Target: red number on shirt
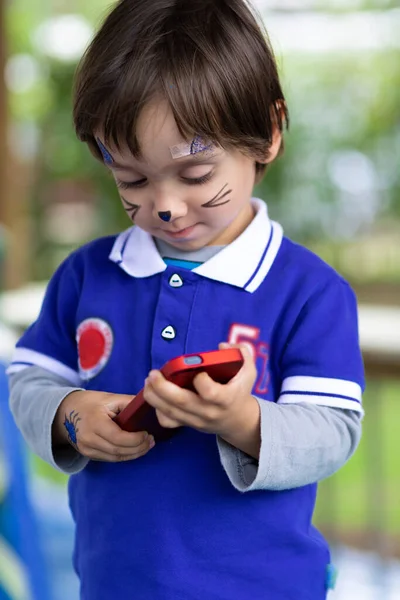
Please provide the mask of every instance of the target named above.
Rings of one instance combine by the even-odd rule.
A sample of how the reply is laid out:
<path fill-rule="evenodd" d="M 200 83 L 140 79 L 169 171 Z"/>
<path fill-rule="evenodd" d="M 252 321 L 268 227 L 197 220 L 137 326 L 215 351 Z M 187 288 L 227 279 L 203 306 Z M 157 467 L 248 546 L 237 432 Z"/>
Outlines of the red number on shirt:
<path fill-rule="evenodd" d="M 257 350 L 256 346 L 252 341 L 258 341 L 260 333 L 259 329 L 254 327 L 238 324 L 233 324 L 230 329 L 228 340 L 229 344 L 244 344 L 249 350 L 254 360 L 256 360 L 257 354 Z"/>
<path fill-rule="evenodd" d="M 263 342 L 259 342 L 257 349 L 257 354 L 262 360 L 262 366 L 261 373 L 256 385 L 255 392 L 257 394 L 266 394 L 268 391 L 268 386 L 270 379 L 270 373 L 268 368 L 269 358 L 269 345 Z"/>
<path fill-rule="evenodd" d="M 240 324 L 232 324 L 228 337 L 228 342 L 232 344 L 244 344 L 249 350 L 254 361 L 257 362 L 257 358 L 260 358 L 262 362 L 262 366 L 259 379 L 256 383 L 255 389 L 255 393 L 260 394 L 266 394 L 268 390 L 268 385 L 270 378 L 268 367 L 269 357 L 269 347 L 266 343 L 259 341 L 260 332 L 259 328 L 249 326 Z"/>

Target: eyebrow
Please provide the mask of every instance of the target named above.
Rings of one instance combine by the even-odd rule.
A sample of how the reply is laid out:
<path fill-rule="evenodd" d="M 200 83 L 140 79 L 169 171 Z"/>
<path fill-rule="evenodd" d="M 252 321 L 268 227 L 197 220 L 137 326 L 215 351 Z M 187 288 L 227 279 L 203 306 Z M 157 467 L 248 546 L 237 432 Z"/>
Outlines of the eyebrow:
<path fill-rule="evenodd" d="M 214 158 L 219 155 L 217 150 L 210 154 L 205 155 L 206 149 L 205 151 L 194 154 L 187 158 L 183 159 L 175 159 L 173 165 L 180 166 L 190 166 L 197 163 L 205 163 L 209 160 Z M 132 166 L 120 164 L 114 160 L 113 163 L 108 165 L 111 170 L 118 170 L 133 171 L 137 169 Z"/>

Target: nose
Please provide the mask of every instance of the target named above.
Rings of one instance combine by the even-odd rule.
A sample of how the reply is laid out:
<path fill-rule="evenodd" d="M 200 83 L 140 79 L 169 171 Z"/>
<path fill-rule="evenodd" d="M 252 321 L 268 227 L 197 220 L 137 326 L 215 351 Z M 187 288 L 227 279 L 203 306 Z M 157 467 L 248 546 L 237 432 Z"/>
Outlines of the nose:
<path fill-rule="evenodd" d="M 172 222 L 187 215 L 187 206 L 185 201 L 171 191 L 168 193 L 162 193 L 158 192 L 153 199 L 153 217 L 159 221 Z"/>

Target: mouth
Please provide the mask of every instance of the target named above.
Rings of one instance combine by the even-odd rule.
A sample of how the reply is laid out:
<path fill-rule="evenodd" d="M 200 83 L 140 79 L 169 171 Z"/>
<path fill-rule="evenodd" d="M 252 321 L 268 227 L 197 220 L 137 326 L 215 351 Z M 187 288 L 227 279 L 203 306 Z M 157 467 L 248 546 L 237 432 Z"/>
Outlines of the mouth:
<path fill-rule="evenodd" d="M 185 238 L 189 236 L 195 228 L 197 224 L 196 224 L 189 227 L 182 229 L 178 231 L 171 231 L 163 230 L 164 233 L 169 237 L 173 239 Z"/>

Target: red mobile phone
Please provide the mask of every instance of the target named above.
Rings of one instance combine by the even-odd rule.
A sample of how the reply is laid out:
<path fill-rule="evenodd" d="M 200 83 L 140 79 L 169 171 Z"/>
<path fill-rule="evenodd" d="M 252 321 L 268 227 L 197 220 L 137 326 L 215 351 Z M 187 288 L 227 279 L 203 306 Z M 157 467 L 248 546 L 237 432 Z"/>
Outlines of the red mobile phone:
<path fill-rule="evenodd" d="M 194 391 L 193 380 L 198 373 L 205 371 L 215 381 L 222 384 L 226 383 L 236 375 L 244 363 L 241 351 L 237 347 L 201 353 L 184 355 L 170 360 L 160 369 L 166 379 L 174 383 L 180 387 Z M 124 430 L 133 432 L 138 431 L 148 431 L 158 441 L 170 438 L 178 430 L 163 428 L 159 423 L 155 411 L 144 399 L 142 389 L 125 408 L 115 418 L 115 422 Z"/>

